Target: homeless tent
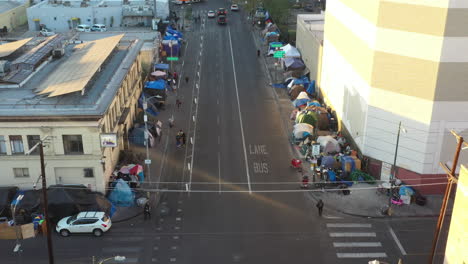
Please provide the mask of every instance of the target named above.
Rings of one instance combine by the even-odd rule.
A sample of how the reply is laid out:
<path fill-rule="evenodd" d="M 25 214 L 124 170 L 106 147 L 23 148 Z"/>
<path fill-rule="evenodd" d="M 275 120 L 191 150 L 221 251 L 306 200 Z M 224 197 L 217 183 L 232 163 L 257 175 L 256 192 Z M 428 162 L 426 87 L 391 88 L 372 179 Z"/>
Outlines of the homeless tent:
<path fill-rule="evenodd" d="M 304 123 L 314 126 L 317 124 L 317 115 L 315 112 L 309 111 L 303 111 L 299 112 L 296 118 L 296 123 Z"/>
<path fill-rule="evenodd" d="M 165 101 L 167 97 L 166 92 L 167 86 L 167 82 L 163 79 L 158 79 L 160 80 L 145 82 L 145 93 L 148 94 L 148 97 L 153 97 L 153 96 L 157 98 L 159 102 L 163 102 Z"/>
<path fill-rule="evenodd" d="M 331 136 L 320 136 L 317 138 L 317 142 L 320 143 L 323 152 L 327 154 L 331 153 L 340 152 L 340 147 L 338 141 Z"/>
<path fill-rule="evenodd" d="M 294 125 L 293 134 L 295 139 L 303 139 L 310 135 L 313 135 L 314 129 L 315 128 L 311 125 L 306 123 L 299 123 Z"/>
<path fill-rule="evenodd" d="M 303 70 L 305 69 L 305 65 L 300 58 L 285 58 L 283 61 L 283 65 L 285 70 L 288 71 L 294 71 Z"/>
<path fill-rule="evenodd" d="M 298 49 L 293 46 L 289 44 L 285 45 L 286 46 L 281 47 L 281 50 L 285 51 L 285 58 L 300 58 L 301 56 L 300 51 L 299 53 Z"/>
<path fill-rule="evenodd" d="M 307 103 L 311 101 L 311 100 L 307 94 L 306 92 L 300 92 L 296 99 L 293 102 L 294 107 L 298 107 L 302 106 L 307 105 Z"/>
<path fill-rule="evenodd" d="M 10 205 L 12 201 L 13 201 L 18 190 L 18 188 L 16 187 L 0 187 L 0 217 L 11 217 Z"/>
<path fill-rule="evenodd" d="M 123 180 L 119 179 L 116 184 L 109 196 L 109 200 L 116 206 L 126 207 L 133 206 L 134 204 L 135 195 L 132 191 L 128 184 Z"/>

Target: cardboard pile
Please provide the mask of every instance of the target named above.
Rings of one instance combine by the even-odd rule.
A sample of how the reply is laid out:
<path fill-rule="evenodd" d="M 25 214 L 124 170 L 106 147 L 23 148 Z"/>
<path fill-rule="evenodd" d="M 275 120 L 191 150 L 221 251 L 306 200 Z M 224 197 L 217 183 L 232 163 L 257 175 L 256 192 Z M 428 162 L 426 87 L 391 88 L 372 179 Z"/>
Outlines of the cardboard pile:
<path fill-rule="evenodd" d="M 36 236 L 36 232 L 34 229 L 34 224 L 32 223 L 21 225 L 17 227 L 13 226 L 9 226 L 8 223 L 5 222 L 0 224 L 0 239 L 5 240 L 12 239 L 16 239 L 17 237 L 17 229 L 18 231 L 18 238 L 20 239 L 24 239 L 31 238 Z"/>

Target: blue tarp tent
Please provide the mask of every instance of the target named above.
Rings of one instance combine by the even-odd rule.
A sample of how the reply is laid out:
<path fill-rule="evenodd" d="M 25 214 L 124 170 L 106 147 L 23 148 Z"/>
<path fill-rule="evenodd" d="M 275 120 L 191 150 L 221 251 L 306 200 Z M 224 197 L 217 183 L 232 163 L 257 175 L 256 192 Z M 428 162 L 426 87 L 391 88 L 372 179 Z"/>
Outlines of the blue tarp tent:
<path fill-rule="evenodd" d="M 169 70 L 169 64 L 155 64 L 155 70 Z"/>
<path fill-rule="evenodd" d="M 117 206 L 126 207 L 133 206 L 134 204 L 134 200 L 135 196 L 128 184 L 123 180 L 119 179 L 116 184 L 109 196 L 109 199 L 112 203 L 113 204 Z"/>
<path fill-rule="evenodd" d="M 159 114 L 158 110 L 156 106 L 150 102 L 148 102 L 148 109 L 147 107 L 146 112 L 154 116 L 157 116 Z M 143 109 L 143 93 L 138 100 L 138 107 L 142 109 Z M 149 96 L 146 96 L 146 98 L 149 98 Z"/>
<path fill-rule="evenodd" d="M 183 38 L 183 34 L 180 32 L 176 30 L 175 30 L 170 26 L 168 26 L 166 30 L 166 35 L 170 34 L 171 35 L 175 35 L 179 37 L 179 38 Z"/>
<path fill-rule="evenodd" d="M 164 36 L 163 40 L 178 40 L 178 38 L 176 36 L 172 35 L 167 35 L 165 36 Z"/>
<path fill-rule="evenodd" d="M 165 80 L 156 80 L 158 81 L 153 81 L 145 82 L 145 88 L 160 90 L 165 90 L 167 84 Z"/>
<path fill-rule="evenodd" d="M 306 90 L 307 93 L 310 94 L 314 94 L 315 92 L 315 80 L 312 80 Z"/>

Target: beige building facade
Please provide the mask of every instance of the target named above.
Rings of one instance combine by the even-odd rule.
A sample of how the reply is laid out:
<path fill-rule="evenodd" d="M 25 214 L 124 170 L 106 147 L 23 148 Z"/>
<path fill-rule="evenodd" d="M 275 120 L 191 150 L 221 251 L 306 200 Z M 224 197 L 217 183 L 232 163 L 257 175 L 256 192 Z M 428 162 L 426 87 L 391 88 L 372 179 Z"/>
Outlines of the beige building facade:
<path fill-rule="evenodd" d="M 428 0 L 411 1 L 407 0 L 331 0 L 326 3 L 325 32 L 320 86 L 327 102 L 334 107 L 344 126 L 364 155 L 392 164 L 395 153 L 395 147 L 399 121 L 403 123 L 406 133 L 401 134 L 396 167 L 403 168 L 397 172 L 399 178 L 413 178 L 415 183 L 424 183 L 424 178 L 444 174 L 438 163 L 450 160 L 452 155 L 453 139 L 449 129 L 454 129 L 462 135 L 468 136 L 468 32 L 466 26 L 468 19 L 468 2 L 455 0 L 432 1 Z"/>
<path fill-rule="evenodd" d="M 0 28 L 6 26 L 8 31 L 14 30 L 16 28 L 27 23 L 27 19 L 26 10 L 30 5 L 29 1 L 22 2 L 10 1 L 0 1 Z"/>
<path fill-rule="evenodd" d="M 142 91 L 142 62 L 149 53 L 141 53 L 143 43 L 137 40 L 126 43 L 121 43 L 115 48 L 114 53 L 105 67 L 101 71 L 84 95 L 89 97 L 89 106 L 80 101 L 81 95 L 68 95 L 78 97 L 50 97 L 38 102 L 40 108 L 35 111 L 28 105 L 21 107 L 18 114 L 8 110 L 6 100 L 0 100 L 0 164 L 2 185 L 14 185 L 24 189 L 32 188 L 40 175 L 40 165 L 39 156 L 37 151 L 29 155 L 24 155 L 40 139 L 47 137 L 44 150 L 48 185 L 55 184 L 83 184 L 95 191 L 104 192 L 110 177 L 118 161 L 120 151 L 128 149 L 128 132 L 133 126 L 138 110 L 138 100 Z M 117 138 L 117 147 L 101 147 L 101 134 L 115 134 Z M 58 104 L 54 107 L 46 108 L 47 100 L 59 100 L 51 102 L 70 101 L 66 104 Z M 111 79 L 106 83 L 100 83 L 101 78 L 106 80 L 110 75 Z M 40 78 L 37 73 L 30 81 Z M 78 98 L 75 103 L 72 98 Z"/>

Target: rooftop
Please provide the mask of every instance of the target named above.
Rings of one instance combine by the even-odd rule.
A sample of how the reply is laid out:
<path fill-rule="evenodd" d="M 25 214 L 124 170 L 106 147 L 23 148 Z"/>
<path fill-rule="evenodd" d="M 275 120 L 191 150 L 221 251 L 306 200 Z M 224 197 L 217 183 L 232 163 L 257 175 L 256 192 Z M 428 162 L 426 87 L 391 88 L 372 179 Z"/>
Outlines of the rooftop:
<path fill-rule="evenodd" d="M 8 11 L 19 6 L 23 5 L 23 3 L 12 1 L 0 1 L 0 14 Z"/>
<path fill-rule="evenodd" d="M 74 45 L 69 45 L 66 50 L 65 56 L 59 59 L 52 60 L 44 66 L 20 88 L 0 89 L 0 119 L 12 119 L 37 117 L 52 118 L 98 116 L 104 114 L 115 95 L 128 70 L 138 55 L 143 42 L 138 40 L 131 42 L 125 42 L 121 41 L 107 59 L 105 63 L 100 66 L 100 71 L 95 74 L 92 79 L 88 79 L 86 88 L 84 94 L 77 92 L 51 97 L 47 94 L 39 94 L 37 90 L 41 83 L 47 82 L 48 77 L 56 75 L 59 72 L 63 72 L 63 67 L 67 67 L 67 71 L 74 68 L 68 62 L 72 56 Z"/>
<path fill-rule="evenodd" d="M 56 1 L 56 3 L 45 1 L 41 2 L 36 5 L 31 6 L 30 8 L 41 8 L 62 7 L 77 8 L 90 7 L 104 7 L 117 6 L 121 6 L 123 2 L 119 1 L 85 1 L 86 5 L 82 5 L 83 1 L 77 1 L 71 0 L 73 1 Z"/>
<path fill-rule="evenodd" d="M 313 34 L 315 38 L 322 42 L 324 38 L 324 30 L 325 18 L 325 14 L 300 14 L 297 16 L 298 24 L 302 23 L 308 31 L 309 31 Z"/>
<path fill-rule="evenodd" d="M 23 46 L 33 38 L 28 38 L 24 39 L 7 43 L 0 45 L 0 58 L 2 58 L 8 56 Z"/>

